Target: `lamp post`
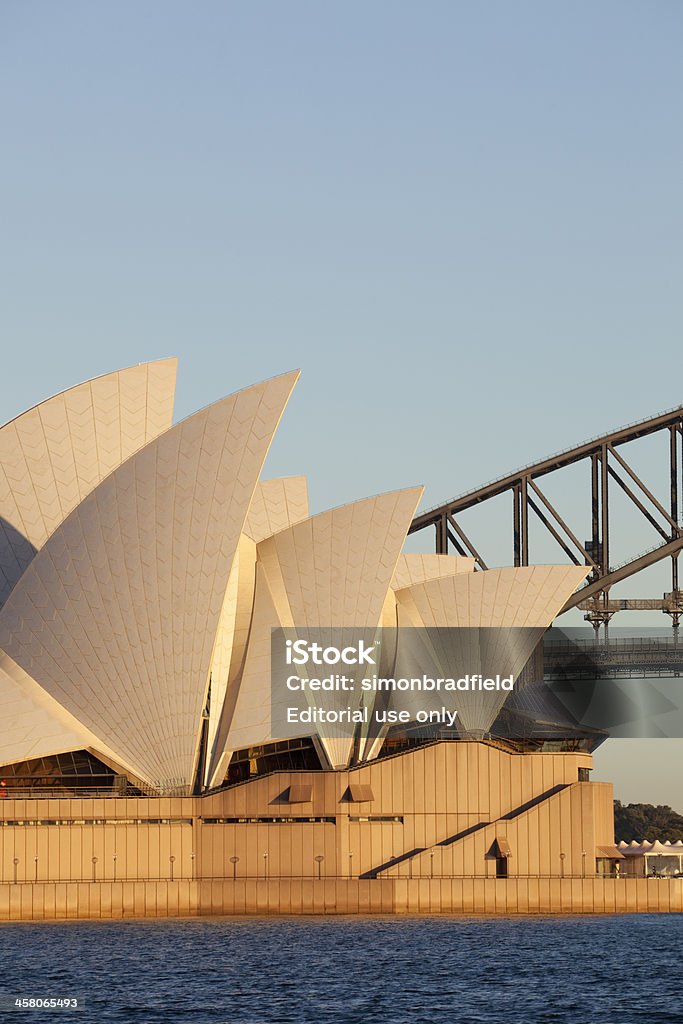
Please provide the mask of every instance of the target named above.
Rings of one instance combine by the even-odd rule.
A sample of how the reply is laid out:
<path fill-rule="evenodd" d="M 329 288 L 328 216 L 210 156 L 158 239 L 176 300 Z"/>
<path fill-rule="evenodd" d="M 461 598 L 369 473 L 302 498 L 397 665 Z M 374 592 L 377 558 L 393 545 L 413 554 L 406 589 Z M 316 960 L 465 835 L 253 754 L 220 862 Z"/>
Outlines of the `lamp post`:
<path fill-rule="evenodd" d="M 113 881 L 116 881 L 117 865 L 117 854 L 113 854 Z"/>
<path fill-rule="evenodd" d="M 583 849 L 582 854 L 582 875 L 585 879 L 586 875 L 586 863 L 587 851 Z"/>
<path fill-rule="evenodd" d="M 97 856 L 93 856 L 91 859 L 92 865 L 92 881 L 95 882 L 96 880 L 96 868 L 98 860 Z"/>
<path fill-rule="evenodd" d="M 430 851 L 430 877 L 433 878 L 434 876 L 434 861 L 435 851 L 431 850 L 433 851 Z"/>
<path fill-rule="evenodd" d="M 566 854 L 562 851 L 559 856 L 560 856 L 561 878 L 565 878 L 565 862 Z"/>
<path fill-rule="evenodd" d="M 238 856 L 231 856 L 230 861 L 233 867 L 233 881 L 237 880 L 236 879 L 236 875 L 237 865 L 240 859 Z"/>
<path fill-rule="evenodd" d="M 192 851 L 190 856 L 191 860 L 191 875 L 193 881 L 195 877 L 195 853 L 196 852 Z"/>
<path fill-rule="evenodd" d="M 268 854 L 267 852 L 263 854 L 264 870 L 264 879 L 268 879 Z"/>
<path fill-rule="evenodd" d="M 37 854 L 34 858 L 34 881 L 37 882 L 38 880 L 38 858 Z"/>
<path fill-rule="evenodd" d="M 318 880 L 322 879 L 321 878 L 321 866 L 324 859 L 323 855 L 319 854 L 314 857 L 315 862 L 316 861 L 318 869 Z"/>
<path fill-rule="evenodd" d="M 170 880 L 173 881 L 174 879 L 174 863 L 176 859 L 174 855 L 169 855 L 170 873 Z"/>
<path fill-rule="evenodd" d="M 15 885 L 17 882 L 17 868 L 19 863 L 19 859 L 15 857 L 13 860 L 13 881 Z"/>
<path fill-rule="evenodd" d="M 349 851 L 348 855 L 349 859 L 349 867 L 348 871 L 349 877 L 353 877 L 353 851 Z"/>

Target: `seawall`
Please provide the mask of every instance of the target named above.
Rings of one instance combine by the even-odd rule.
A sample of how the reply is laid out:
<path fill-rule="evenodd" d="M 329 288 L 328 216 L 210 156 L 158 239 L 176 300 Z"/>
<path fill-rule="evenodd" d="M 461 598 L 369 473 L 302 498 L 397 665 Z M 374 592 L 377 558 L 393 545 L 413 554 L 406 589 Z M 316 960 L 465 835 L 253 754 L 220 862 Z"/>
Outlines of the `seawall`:
<path fill-rule="evenodd" d="M 0 921 L 148 918 L 223 915 L 434 914 L 573 914 L 662 913 L 683 912 L 683 879 L 522 878 L 496 879 L 466 878 L 419 879 L 387 878 L 383 879 L 215 879 L 211 880 L 3 883 L 0 887 Z"/>

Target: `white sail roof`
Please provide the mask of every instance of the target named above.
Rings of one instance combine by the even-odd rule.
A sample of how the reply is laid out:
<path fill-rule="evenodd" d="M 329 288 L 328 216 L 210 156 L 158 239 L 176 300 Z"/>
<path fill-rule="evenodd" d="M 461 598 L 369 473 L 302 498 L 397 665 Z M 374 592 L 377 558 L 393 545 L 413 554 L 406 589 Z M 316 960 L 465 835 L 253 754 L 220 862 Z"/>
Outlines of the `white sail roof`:
<path fill-rule="evenodd" d="M 0 612 L 0 646 L 29 675 L 144 780 L 159 789 L 186 788 L 192 783 L 214 641 L 237 545 L 270 442 L 298 375 L 294 372 L 234 394 L 179 423 L 127 460 L 77 506 L 39 552 Z"/>
<path fill-rule="evenodd" d="M 136 451 L 168 429 L 172 421 L 177 359 L 165 359 L 113 372 L 86 382 L 52 397 L 20 415 L 0 428 L 0 605 L 4 602 L 35 554 L 71 511 L 112 471 Z"/>

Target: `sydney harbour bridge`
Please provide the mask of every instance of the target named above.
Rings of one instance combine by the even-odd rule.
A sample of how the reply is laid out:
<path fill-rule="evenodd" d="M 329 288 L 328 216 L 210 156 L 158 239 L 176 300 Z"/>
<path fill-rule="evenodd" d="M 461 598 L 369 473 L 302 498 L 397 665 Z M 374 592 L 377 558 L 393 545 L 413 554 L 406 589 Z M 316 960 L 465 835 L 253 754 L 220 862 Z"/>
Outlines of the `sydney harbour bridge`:
<path fill-rule="evenodd" d="M 595 628 L 595 650 L 600 645 L 604 668 L 616 676 L 627 674 L 668 676 L 683 674 L 683 639 L 679 645 L 679 626 L 683 612 L 683 593 L 679 584 L 679 556 L 683 547 L 683 526 L 681 522 L 681 483 L 683 479 L 683 406 L 590 440 L 501 477 L 418 515 L 411 524 L 410 534 L 434 528 L 436 553 L 455 553 L 475 559 L 475 569 L 487 569 L 487 550 L 479 535 L 491 534 L 483 514 L 477 529 L 477 511 L 503 496 L 509 496 L 506 514 L 511 556 L 507 562 L 521 567 L 534 564 L 533 538 L 543 534 L 557 547 L 557 560 L 590 566 L 590 572 L 583 586 L 568 600 L 562 611 L 578 608 Z M 626 640 L 609 639 L 607 626 L 617 612 L 658 610 L 668 616 L 673 629 L 668 637 L 632 637 Z M 642 438 L 652 438 L 658 447 L 659 465 L 668 467 L 655 485 L 634 468 L 633 455 Z M 649 535 L 651 544 L 644 552 L 641 545 L 618 562 L 611 555 L 611 537 L 618 531 L 625 506 L 630 509 L 628 536 Z M 643 571 L 658 563 L 668 563 L 669 587 L 660 598 L 637 597 L 637 584 Z M 609 592 L 614 585 L 633 579 L 634 597 L 612 598 Z M 547 496 L 550 482 L 565 496 L 562 503 Z M 633 512 L 643 529 L 633 530 Z M 575 468 L 582 463 L 584 473 L 579 477 Z M 461 520 L 467 512 L 468 533 Z M 599 627 L 604 628 L 604 636 L 598 640 Z"/>

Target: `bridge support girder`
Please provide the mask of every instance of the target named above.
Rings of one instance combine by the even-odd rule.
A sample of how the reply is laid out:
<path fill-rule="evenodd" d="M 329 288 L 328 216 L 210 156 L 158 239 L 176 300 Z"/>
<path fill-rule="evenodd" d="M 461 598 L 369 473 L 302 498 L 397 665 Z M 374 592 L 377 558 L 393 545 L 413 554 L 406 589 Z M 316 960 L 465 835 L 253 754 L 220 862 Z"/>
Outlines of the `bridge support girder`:
<path fill-rule="evenodd" d="M 683 407 L 616 431 L 542 461 L 478 489 L 416 517 L 409 532 L 413 533 L 432 525 L 436 528 L 436 553 L 447 554 L 450 548 L 459 554 L 474 557 L 477 569 L 486 569 L 481 544 L 476 547 L 458 519 L 459 514 L 509 491 L 512 497 L 512 562 L 516 567 L 533 564 L 530 548 L 529 510 L 571 563 L 591 566 L 591 572 L 586 582 L 565 606 L 563 611 L 581 604 L 587 612 L 586 618 L 596 626 L 607 625 L 616 611 L 625 610 L 621 605 L 616 609 L 609 597 L 610 587 L 665 558 L 671 558 L 671 598 L 660 609 L 670 617 L 676 629 L 683 616 L 683 599 L 679 582 L 678 558 L 683 545 L 683 530 L 679 520 L 680 488 L 683 472 L 683 411 Z M 583 460 L 590 462 L 590 539 L 581 544 L 565 517 L 550 501 L 539 483 L 540 478 Z M 617 485 L 648 526 L 656 531 L 659 541 L 657 547 L 618 566 L 611 565 L 611 519 L 615 516 L 610 499 L 610 480 Z M 669 495 L 659 498 L 648 487 L 622 454 L 622 448 L 630 442 L 649 435 L 669 432 Z"/>

